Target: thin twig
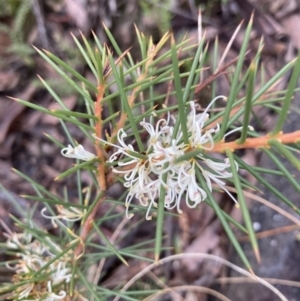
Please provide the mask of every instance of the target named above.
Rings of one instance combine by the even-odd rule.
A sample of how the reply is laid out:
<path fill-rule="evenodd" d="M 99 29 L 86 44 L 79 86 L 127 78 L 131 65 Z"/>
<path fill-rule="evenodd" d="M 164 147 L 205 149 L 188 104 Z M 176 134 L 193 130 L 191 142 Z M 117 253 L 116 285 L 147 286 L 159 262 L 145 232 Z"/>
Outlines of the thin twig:
<path fill-rule="evenodd" d="M 210 294 L 211 295 L 223 301 L 231 301 L 231 300 L 227 298 L 227 297 L 220 293 L 215 290 L 206 287 L 194 285 L 179 285 L 181 286 L 177 286 L 166 288 L 158 292 L 151 295 L 142 301 L 145 301 L 158 300 L 158 297 L 160 297 L 165 294 L 169 292 L 176 292 L 179 296 L 181 299 L 186 300 L 181 297 L 176 291 L 183 291 L 190 292 L 194 291 L 198 293 Z"/>
<path fill-rule="evenodd" d="M 195 94 L 199 93 L 201 90 L 211 83 L 219 76 L 227 72 L 226 69 L 233 64 L 238 60 L 238 57 L 235 58 L 231 60 L 221 68 L 215 73 L 210 76 L 196 87 L 195 92 Z"/>
<path fill-rule="evenodd" d="M 278 228 L 264 231 L 258 232 L 255 233 L 256 238 L 259 239 L 277 235 L 293 231 L 298 230 L 300 229 L 300 225 L 290 225 L 288 226 L 280 227 Z M 249 241 L 249 237 L 247 236 L 243 236 L 238 238 L 238 241 L 243 242 Z"/>
<path fill-rule="evenodd" d="M 252 271 L 250 272 L 246 271 L 246 270 L 239 267 L 224 259 L 214 255 L 202 253 L 185 253 L 183 254 L 179 254 L 170 256 L 162 259 L 157 263 L 153 263 L 148 266 L 144 269 L 138 273 L 122 288 L 121 292 L 124 292 L 139 279 L 150 271 L 156 267 L 160 266 L 170 261 L 173 261 L 181 259 L 185 259 L 189 258 L 199 260 L 213 260 L 221 263 L 231 268 L 239 273 L 248 277 L 260 283 L 269 289 L 281 299 L 279 300 L 288 301 L 286 297 L 277 289 L 269 283 L 263 279 L 255 275 Z M 117 301 L 121 298 L 118 296 L 112 301 Z"/>
<path fill-rule="evenodd" d="M 38 27 L 38 30 L 41 42 L 43 48 L 48 49 L 50 49 L 50 46 L 49 41 L 47 35 L 44 19 L 40 5 L 39 0 L 34 0 L 32 3 L 33 11 L 36 18 L 37 23 Z"/>
<path fill-rule="evenodd" d="M 294 223 L 299 227 L 300 225 L 300 220 L 298 219 L 294 216 L 278 206 L 259 196 L 253 193 L 244 190 L 243 192 L 245 196 L 253 200 L 261 203 L 279 213 L 284 216 L 288 219 Z M 237 193 L 236 189 L 234 187 L 226 186 L 226 189 L 230 191 L 231 192 Z"/>
<path fill-rule="evenodd" d="M 220 60 L 217 68 L 215 72 L 216 74 L 220 70 L 223 63 L 231 47 L 233 42 L 241 27 L 243 23 L 243 21 L 241 21 L 241 22 L 236 29 L 227 45 Z"/>

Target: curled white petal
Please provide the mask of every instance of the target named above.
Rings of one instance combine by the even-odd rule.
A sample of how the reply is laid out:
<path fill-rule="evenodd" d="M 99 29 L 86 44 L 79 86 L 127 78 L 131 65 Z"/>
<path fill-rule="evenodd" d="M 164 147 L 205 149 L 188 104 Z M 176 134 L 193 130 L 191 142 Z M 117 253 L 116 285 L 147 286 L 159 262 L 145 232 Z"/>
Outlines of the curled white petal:
<path fill-rule="evenodd" d="M 243 126 L 239 127 L 230 131 L 224 135 L 224 139 L 225 138 L 235 132 L 241 131 L 243 128 Z M 248 128 L 250 131 L 254 131 L 254 130 L 253 126 L 249 125 L 248 124 Z"/>
<path fill-rule="evenodd" d="M 72 273 L 70 268 L 68 267 L 66 267 L 66 263 L 61 261 L 57 263 L 57 265 L 55 261 L 51 266 L 50 264 L 50 269 L 54 271 L 52 272 L 51 276 L 52 280 L 52 284 L 55 285 L 59 284 L 63 282 L 69 283 L 71 281 Z"/>
<path fill-rule="evenodd" d="M 45 212 L 47 209 L 46 207 L 41 210 L 41 214 L 44 218 L 49 219 L 50 219 L 54 227 L 57 227 L 56 220 L 57 220 L 61 219 L 66 221 L 73 222 L 81 220 L 85 214 L 85 211 L 81 211 L 79 208 L 71 206 L 67 208 L 61 205 L 56 205 L 56 209 L 57 208 L 59 214 L 51 216 L 46 214 Z"/>
<path fill-rule="evenodd" d="M 45 299 L 42 300 L 45 301 L 50 301 L 61 300 L 65 298 L 66 296 L 66 292 L 61 290 L 58 294 L 56 294 L 53 292 L 52 291 L 52 286 L 51 281 L 48 281 L 47 285 L 48 289 L 48 293 L 49 293 Z"/>
<path fill-rule="evenodd" d="M 88 161 L 93 159 L 97 157 L 92 153 L 87 151 L 86 151 L 82 145 L 79 145 L 73 148 L 69 143 L 68 147 L 62 149 L 61 152 L 62 155 L 68 158 L 72 158 Z"/>

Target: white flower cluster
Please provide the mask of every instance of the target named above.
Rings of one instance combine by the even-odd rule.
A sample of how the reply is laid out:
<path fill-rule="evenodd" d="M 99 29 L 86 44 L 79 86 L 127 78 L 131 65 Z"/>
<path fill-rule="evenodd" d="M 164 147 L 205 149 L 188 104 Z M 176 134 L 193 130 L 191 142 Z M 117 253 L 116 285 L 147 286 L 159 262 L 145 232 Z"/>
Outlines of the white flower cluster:
<path fill-rule="evenodd" d="M 187 117 L 188 145 L 184 142 L 181 128 L 175 136 L 174 132 L 174 128 L 170 123 L 170 113 L 167 119 L 161 119 L 157 122 L 155 127 L 150 123 L 143 120 L 140 124 L 149 134 L 146 154 L 142 159 L 140 154 L 136 152 L 131 144 L 126 144 L 124 139 L 128 136 L 122 128 L 117 135 L 119 145 L 110 144 L 118 150 L 111 155 L 108 161 L 110 164 L 117 160 L 118 169 L 114 168 L 113 172 L 124 175 L 125 182 L 124 186 L 128 188 L 129 192 L 126 198 L 126 212 L 128 219 L 134 215 L 128 213 L 129 206 L 134 197 L 139 200 L 142 206 L 148 207 L 146 215 L 146 219 L 151 219 L 151 215 L 150 211 L 153 206 L 158 207 L 156 201 L 160 194 L 162 185 L 166 192 L 164 202 L 165 208 L 170 209 L 176 208 L 181 214 L 180 203 L 184 195 L 188 207 L 193 208 L 207 198 L 206 192 L 198 183 L 196 176 L 196 169 L 198 169 L 202 174 L 210 191 L 212 191 L 212 182 L 216 183 L 220 188 L 228 193 L 232 199 L 236 202 L 235 198 L 229 193 L 225 187 L 224 179 L 232 177 L 232 173 L 228 169 L 232 168 L 227 157 L 224 161 L 209 159 L 202 153 L 189 160 L 184 160 L 177 163 L 177 159 L 183 155 L 187 151 L 195 148 L 199 148 L 205 151 L 213 149 L 214 143 L 213 136 L 220 130 L 218 123 L 215 128 L 206 129 L 204 125 L 209 118 L 208 109 L 219 98 L 226 98 L 222 95 L 213 100 L 203 113 L 196 113 L 195 103 L 190 103 L 191 110 Z M 98 138 L 102 143 L 111 144 L 99 138 Z M 236 162 L 234 168 L 238 169 Z"/>
<path fill-rule="evenodd" d="M 13 279 L 15 284 L 23 282 L 26 284 L 20 286 L 15 289 L 13 294 L 14 298 L 13 300 L 20 300 L 24 301 L 31 300 L 48 301 L 61 300 L 66 297 L 66 291 L 60 288 L 70 282 L 72 275 L 70 265 L 66 257 L 62 257 L 54 261 L 49 266 L 49 262 L 53 260 L 56 256 L 51 252 L 49 246 L 44 244 L 37 240 L 33 240 L 32 235 L 28 233 L 12 233 L 12 234 L 6 236 L 8 237 L 6 244 L 9 249 L 19 251 L 15 254 L 20 259 L 12 266 L 7 264 L 6 267 L 15 272 Z M 49 244 L 53 245 L 59 252 L 63 251 L 49 239 Z M 42 281 L 38 281 L 34 274 L 40 271 L 41 273 L 38 278 Z M 55 293 L 53 290 L 55 287 Z"/>
<path fill-rule="evenodd" d="M 58 211 L 58 215 L 54 215 L 50 216 L 46 214 L 47 209 L 46 207 L 41 210 L 41 213 L 44 218 L 49 219 L 50 219 L 52 224 L 55 228 L 57 227 L 57 223 L 55 223 L 59 220 L 62 220 L 72 222 L 78 221 L 82 219 L 86 213 L 86 210 L 80 210 L 79 208 L 71 206 L 67 207 L 67 208 L 62 205 L 56 205 L 57 211 Z"/>

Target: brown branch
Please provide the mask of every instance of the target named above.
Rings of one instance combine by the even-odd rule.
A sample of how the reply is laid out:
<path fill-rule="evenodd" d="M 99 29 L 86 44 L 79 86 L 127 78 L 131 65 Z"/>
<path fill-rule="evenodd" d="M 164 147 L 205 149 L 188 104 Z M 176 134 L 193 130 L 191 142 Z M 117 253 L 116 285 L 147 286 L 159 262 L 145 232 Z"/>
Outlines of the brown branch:
<path fill-rule="evenodd" d="M 98 202 L 83 224 L 82 229 L 80 235 L 80 239 L 81 243 L 77 247 L 75 250 L 75 259 L 79 258 L 84 251 L 84 244 L 92 228 L 92 224 L 94 220 L 96 214 L 98 210 L 106 197 L 102 197 Z M 103 108 L 101 102 L 102 101 L 106 86 L 105 83 L 100 83 L 97 88 L 98 91 L 96 96 L 95 109 L 95 115 L 97 119 L 95 126 L 95 135 L 100 138 L 102 138 L 102 114 Z M 99 190 L 105 192 L 107 187 L 105 175 L 106 171 L 105 170 L 105 157 L 102 149 L 99 144 L 95 143 L 96 150 L 99 161 L 97 173 L 97 178 L 99 186 Z"/>
<path fill-rule="evenodd" d="M 213 74 L 206 79 L 201 83 L 199 83 L 195 90 L 195 94 L 199 93 L 199 92 L 209 84 L 213 82 L 217 77 L 227 72 L 226 69 L 231 65 L 235 63 L 238 59 L 238 57 L 236 57 L 220 68 L 217 73 Z"/>
<path fill-rule="evenodd" d="M 95 106 L 95 115 L 97 119 L 95 126 L 95 134 L 98 138 L 102 139 L 102 130 L 103 132 L 102 123 L 102 113 L 103 109 L 102 102 L 106 87 L 105 80 L 108 77 L 112 70 L 109 66 L 106 66 L 103 71 L 104 81 L 103 83 L 98 83 L 96 99 Z M 104 195 L 98 202 L 82 225 L 82 229 L 80 234 L 80 238 L 81 242 L 75 250 L 75 258 L 78 258 L 84 251 L 84 244 L 88 236 L 92 229 L 92 225 L 97 212 L 102 204 L 106 197 Z M 99 186 L 99 191 L 106 192 L 107 186 L 111 186 L 115 180 L 111 176 L 106 179 L 105 158 L 105 153 L 101 146 L 97 143 L 95 143 L 96 152 L 99 160 L 97 175 L 97 179 Z M 117 65 L 121 62 L 124 57 L 129 51 L 131 49 L 128 49 L 121 55 L 115 63 Z"/>
<path fill-rule="evenodd" d="M 98 138 L 102 139 L 102 130 L 103 132 L 102 123 L 102 113 L 103 109 L 102 102 L 106 87 L 105 80 L 108 77 L 112 70 L 109 66 L 106 66 L 103 71 L 104 81 L 103 83 L 98 83 L 96 99 L 95 106 L 95 115 L 97 119 L 95 126 L 95 134 Z M 80 238 L 81 242 L 75 250 L 75 258 L 78 258 L 84 251 L 84 244 L 88 236 L 92 229 L 92 225 L 97 212 L 102 204 L 106 197 L 107 196 L 102 196 L 98 202 L 82 225 L 82 229 L 80 234 Z M 97 179 L 99 186 L 99 190 L 103 192 L 107 191 L 107 187 L 111 186 L 114 182 L 114 178 L 110 175 L 106 178 L 105 160 L 105 152 L 99 144 L 95 143 L 96 152 L 99 160 L 97 175 Z M 129 51 L 131 49 L 127 49 L 117 60 L 114 64 L 118 65 Z"/>
<path fill-rule="evenodd" d="M 82 229 L 80 235 L 80 239 L 81 243 L 79 244 L 75 250 L 74 255 L 75 253 L 75 259 L 78 259 L 84 251 L 84 242 L 87 240 L 88 236 L 92 229 L 93 225 L 94 219 L 98 210 L 102 204 L 106 197 L 104 195 L 98 202 L 83 224 L 82 227 Z"/>
<path fill-rule="evenodd" d="M 279 142 L 283 144 L 296 143 L 300 141 L 300 130 L 290 133 L 279 133 L 279 134 L 275 136 L 267 135 L 261 137 L 253 138 L 247 138 L 245 142 L 241 144 L 238 143 L 238 141 L 228 142 L 222 142 L 215 143 L 214 147 L 213 148 L 210 152 L 223 152 L 228 149 L 232 151 L 239 149 L 254 148 L 268 148 L 270 147 L 269 142 L 271 139 L 275 139 Z"/>
<path fill-rule="evenodd" d="M 97 119 L 95 127 L 95 133 L 98 138 L 102 138 L 102 112 L 103 108 L 101 102 L 102 101 L 105 89 L 105 84 L 100 84 L 97 88 L 98 91 L 95 104 L 95 114 L 98 119 Z M 105 172 L 105 157 L 103 152 L 99 144 L 95 144 L 97 155 L 99 159 L 98 172 L 97 171 L 98 183 L 101 191 L 105 191 L 106 189 Z"/>

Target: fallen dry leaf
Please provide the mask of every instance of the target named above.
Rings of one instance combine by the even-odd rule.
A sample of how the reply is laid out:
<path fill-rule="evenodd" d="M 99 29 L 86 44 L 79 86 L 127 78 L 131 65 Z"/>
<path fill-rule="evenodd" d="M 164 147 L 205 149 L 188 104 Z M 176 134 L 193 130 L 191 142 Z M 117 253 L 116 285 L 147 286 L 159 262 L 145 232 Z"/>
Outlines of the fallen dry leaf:
<path fill-rule="evenodd" d="M 3 106 L 4 100 L 0 98 L 2 108 L 0 112 L 0 143 L 2 143 L 6 137 L 8 131 L 11 125 L 19 115 L 26 107 L 12 100 L 6 100 L 5 102 L 6 104 L 3 110 Z M 26 89 L 17 95 L 16 98 L 25 99 L 30 99 L 36 90 L 36 89 L 33 85 L 29 85 Z"/>
<path fill-rule="evenodd" d="M 20 72 L 16 72 L 9 70 L 11 71 L 5 70 L 7 71 L 0 71 L 0 91 L 7 91 L 11 90 L 15 88 L 19 82 L 20 76 Z"/>
<path fill-rule="evenodd" d="M 77 26 L 83 33 L 83 34 L 87 34 L 87 32 L 90 26 L 89 22 L 88 15 L 86 8 L 83 6 L 82 1 L 74 0 L 65 0 L 66 10 L 68 14 L 72 19 L 73 21 Z"/>
<path fill-rule="evenodd" d="M 300 50 L 300 14 L 298 13 L 289 16 L 283 19 L 282 18 L 283 31 L 290 36 L 292 44 L 299 50 Z"/>
<path fill-rule="evenodd" d="M 219 248 L 220 240 L 220 236 L 216 233 L 216 229 L 211 224 L 210 227 L 208 227 L 185 249 L 184 253 L 210 253 L 214 250 Z M 197 263 L 196 265 L 194 259 L 190 259 L 187 255 L 187 258 L 182 260 L 182 265 L 189 275 L 197 275 L 199 272 L 199 267 Z M 217 226 L 216 223 L 215 226 Z"/>

